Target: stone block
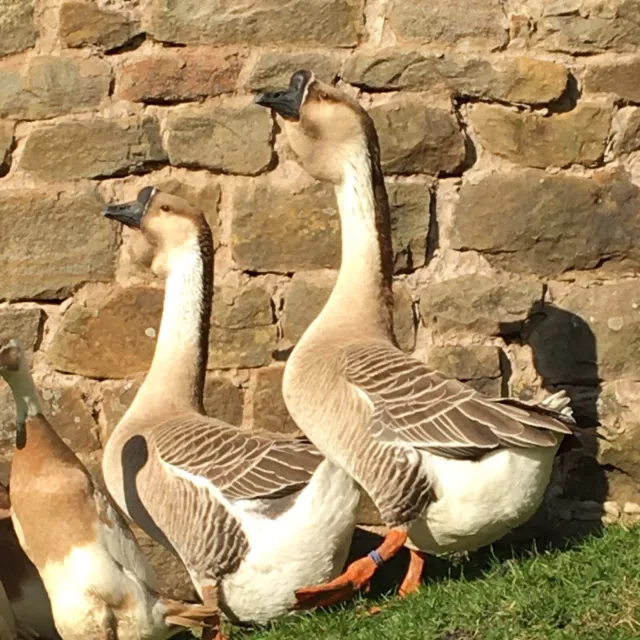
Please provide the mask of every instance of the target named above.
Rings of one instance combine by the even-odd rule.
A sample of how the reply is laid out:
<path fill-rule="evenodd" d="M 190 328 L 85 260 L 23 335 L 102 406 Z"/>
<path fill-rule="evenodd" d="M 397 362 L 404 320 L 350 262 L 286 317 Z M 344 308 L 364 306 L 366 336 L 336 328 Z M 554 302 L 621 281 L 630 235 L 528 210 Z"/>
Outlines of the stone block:
<path fill-rule="evenodd" d="M 0 56 L 25 50 L 34 46 L 38 33 L 34 23 L 34 0 L 0 0 Z"/>
<path fill-rule="evenodd" d="M 0 279 L 0 299 L 59 299 L 65 297 L 83 282 L 109 280 L 114 275 L 117 241 L 116 228 L 101 216 L 102 200 L 92 191 L 87 190 L 72 194 L 63 192 L 58 195 L 41 190 L 6 190 L 0 196 L 0 236 L 2 240 L 0 251 L 0 271 L 12 277 Z"/>
<path fill-rule="evenodd" d="M 252 427 L 254 431 L 280 434 L 301 435 L 294 420 L 290 416 L 285 404 L 282 394 L 282 379 L 284 371 L 284 366 L 278 365 L 256 371 L 251 398 Z"/>
<path fill-rule="evenodd" d="M 587 65 L 583 78 L 583 87 L 585 92 L 592 93 L 606 93 L 613 94 L 619 99 L 632 102 L 640 102 L 640 58 L 635 58 L 616 61 Z"/>
<path fill-rule="evenodd" d="M 39 343 L 44 316 L 43 311 L 39 308 L 27 308 L 5 307 L 0 309 L 0 337 L 5 337 L 18 338 L 24 350 L 28 352 L 35 349 Z"/>

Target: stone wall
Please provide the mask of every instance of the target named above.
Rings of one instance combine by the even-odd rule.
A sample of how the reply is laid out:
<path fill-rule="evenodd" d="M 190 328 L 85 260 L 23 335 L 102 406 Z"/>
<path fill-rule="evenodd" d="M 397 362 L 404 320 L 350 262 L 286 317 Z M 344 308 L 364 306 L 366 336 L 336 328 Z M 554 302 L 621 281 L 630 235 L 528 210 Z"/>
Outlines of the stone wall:
<path fill-rule="evenodd" d="M 485 391 L 535 399 L 556 388 L 568 388 L 582 424 L 604 423 L 597 465 L 587 465 L 593 478 L 607 472 L 610 494 L 621 502 L 640 500 L 640 122 L 640 29 L 637 0 L 273 0 L 238 1 L 105 0 L 0 0 L 0 334 L 17 334 L 33 355 L 34 368 L 53 422 L 74 449 L 95 468 L 102 444 L 130 401 L 153 353 L 162 301 L 161 286 L 131 259 L 132 236 L 99 216 L 103 202 L 132 197 L 149 183 L 183 194 L 206 212 L 216 239 L 216 281 L 206 406 L 210 413 L 249 429 L 293 433 L 279 390 L 285 357 L 328 296 L 339 260 L 338 216 L 331 190 L 310 180 L 293 162 L 268 111 L 252 105 L 252 93 L 286 83 L 291 72 L 304 66 L 341 85 L 369 108 L 379 130 L 393 214 L 396 279 L 396 318 L 400 344 L 443 371 Z M 4 386 L 0 390 L 0 457 L 10 458 L 14 407 Z M 583 499 L 596 499 L 583 487 Z"/>

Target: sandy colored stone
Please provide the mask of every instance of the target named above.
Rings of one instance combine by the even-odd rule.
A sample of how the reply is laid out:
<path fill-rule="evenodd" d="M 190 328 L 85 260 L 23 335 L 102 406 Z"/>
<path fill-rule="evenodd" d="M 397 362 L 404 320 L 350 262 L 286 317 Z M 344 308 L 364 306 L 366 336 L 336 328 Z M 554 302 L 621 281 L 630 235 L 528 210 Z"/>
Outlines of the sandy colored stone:
<path fill-rule="evenodd" d="M 450 174 L 457 172 L 462 166 L 466 157 L 465 140 L 454 116 L 447 110 L 441 108 L 426 106 L 423 96 L 402 96 L 387 103 L 373 107 L 369 112 L 375 124 L 380 141 L 382 169 L 387 173 L 411 174 L 418 173 L 437 174 L 441 173 Z"/>
<path fill-rule="evenodd" d="M 58 194 L 40 190 L 7 190 L 0 193 L 0 273 L 12 275 L 0 279 L 0 299 L 58 299 L 64 297 L 84 282 L 110 279 L 114 274 L 116 246 L 116 228 L 101 216 L 103 201 L 92 191 L 82 190 L 73 194 L 66 192 Z"/>
<path fill-rule="evenodd" d="M 105 50 L 109 50 L 124 45 L 140 32 L 139 22 L 119 12 L 101 9 L 93 1 L 69 1 L 62 4 L 59 17 L 59 37 L 67 47 L 76 47 L 95 46 Z"/>
<path fill-rule="evenodd" d="M 341 64 L 340 58 L 335 53 L 315 52 L 285 53 L 274 51 L 268 51 L 261 54 L 252 70 L 247 83 L 247 89 L 254 91 L 260 91 L 272 89 L 279 89 L 288 86 L 292 74 L 299 70 L 304 69 L 312 70 L 316 77 L 324 82 L 331 83 L 338 75 Z"/>
<path fill-rule="evenodd" d="M 43 322 L 44 314 L 40 308 L 26 308 L 6 307 L 0 309 L 0 337 L 13 338 L 18 338 L 25 352 L 35 349 L 40 340 L 41 329 Z"/>
<path fill-rule="evenodd" d="M 537 22 L 535 40 L 538 45 L 554 51 L 583 54 L 609 50 L 637 52 L 640 41 L 640 21 L 638 21 L 638 9 L 637 0 L 594 0 L 588 3 L 580 2 L 569 8 L 552 3 L 544 7 L 542 18 Z"/>
<path fill-rule="evenodd" d="M 11 153 L 14 142 L 14 124 L 9 122 L 0 123 L 0 177 L 6 174 L 9 170 L 11 159 Z"/>
<path fill-rule="evenodd" d="M 270 293 L 261 283 L 251 279 L 247 284 L 240 289 L 215 287 L 214 292 L 212 314 L 212 323 L 217 326 L 235 329 L 272 325 L 274 320 Z"/>
<path fill-rule="evenodd" d="M 244 394 L 242 390 L 227 379 L 212 374 L 208 374 L 206 379 L 204 391 L 204 405 L 207 415 L 218 419 L 232 425 L 238 426 L 242 425 L 243 417 Z"/>
<path fill-rule="evenodd" d="M 614 142 L 613 149 L 615 154 L 619 155 L 631 153 L 640 149 L 640 108 L 634 107 L 633 106 L 618 112 L 619 114 L 623 111 L 627 112 L 626 117 L 618 134 Z"/>
<path fill-rule="evenodd" d="M 294 274 L 285 300 L 283 318 L 283 337 L 292 344 L 298 341 L 306 329 L 320 312 L 328 299 L 336 281 L 336 271 L 300 271 Z"/>
<path fill-rule="evenodd" d="M 457 379 L 462 381 L 479 380 L 486 378 L 497 379 L 501 377 L 500 360 L 500 349 L 496 347 L 473 345 L 468 346 L 456 345 L 432 345 L 427 350 L 425 361 L 429 367 L 438 371 L 447 377 Z"/>
<path fill-rule="evenodd" d="M 519 273 L 535 273 L 545 276 L 562 273 L 572 269 L 593 269 L 606 260 L 608 268 L 639 263 L 640 249 L 634 239 L 640 231 L 640 219 L 637 214 L 640 197 L 640 189 L 620 173 L 600 174 L 597 179 L 560 175 L 549 175 L 541 171 L 531 169 L 511 174 L 491 174 L 476 184 L 463 184 L 454 214 L 452 248 L 460 250 L 474 250 L 483 252 L 489 262 L 500 268 Z"/>
<path fill-rule="evenodd" d="M 640 57 L 629 60 L 600 63 L 587 66 L 583 78 L 583 87 L 585 92 L 592 93 L 610 93 L 622 100 L 636 102 L 640 102 Z"/>
<path fill-rule="evenodd" d="M 544 362 L 544 368 L 550 371 L 552 384 L 595 384 L 600 380 L 613 380 L 624 377 L 634 377 L 640 369 L 640 289 L 634 280 L 623 280 L 600 285 L 595 284 L 589 287 L 574 285 L 564 294 L 556 296 L 555 306 L 535 329 L 529 341 L 538 345 L 547 358 Z M 552 354 L 544 350 L 544 343 L 558 345 L 556 355 L 557 362 L 551 361 Z"/>
<path fill-rule="evenodd" d="M 34 22 L 34 0 L 0 0 L 0 56 L 24 50 L 34 46 L 37 36 L 37 31 Z"/>
<path fill-rule="evenodd" d="M 272 361 L 272 355 L 277 346 L 278 338 L 278 331 L 275 325 L 235 329 L 212 327 L 209 342 L 209 350 L 208 369 L 252 368 L 265 366 Z"/>
<path fill-rule="evenodd" d="M 237 188 L 233 204 L 234 213 L 232 221 L 232 249 L 234 259 L 239 268 L 250 271 L 287 273 L 303 269 L 333 268 L 338 266 L 340 253 L 339 222 L 333 189 L 329 185 L 318 183 L 293 193 L 290 187 L 276 185 L 265 179 L 261 179 L 241 188 Z"/>
<path fill-rule="evenodd" d="M 252 104 L 240 109 L 236 109 L 223 106 L 209 106 L 186 109 L 172 112 L 168 119 L 167 151 L 172 165 L 207 169 L 226 173 L 255 175 L 265 170 L 272 160 L 271 140 L 273 124 L 268 110 Z"/>
<path fill-rule="evenodd" d="M 414 182 L 408 183 L 387 183 L 387 190 L 390 205 L 395 272 L 410 272 L 426 264 L 427 242 L 430 220 L 430 209 L 432 198 L 430 184 Z"/>
<path fill-rule="evenodd" d="M 519 113 L 501 106 L 480 103 L 469 111 L 470 121 L 480 142 L 484 148 L 515 163 L 541 168 L 552 167 L 562 167 L 574 164 L 594 165 L 602 158 L 606 146 L 613 109 L 607 105 L 581 103 L 569 112 L 544 116 L 530 112 Z"/>
<path fill-rule="evenodd" d="M 528 315 L 538 306 L 543 294 L 542 284 L 523 281 L 518 282 L 508 279 L 494 279 L 477 275 L 468 275 L 440 282 L 427 284 L 420 293 L 420 312 L 425 326 L 439 333 L 453 331 L 470 330 L 481 334 L 514 336 L 520 332 Z"/>
<path fill-rule="evenodd" d="M 413 300 L 410 292 L 405 283 L 396 281 L 393 285 L 394 303 L 393 314 L 394 330 L 396 339 L 400 348 L 408 352 L 412 351 L 415 346 L 416 332 L 416 321 L 413 306 Z"/>
<path fill-rule="evenodd" d="M 529 104 L 546 103 L 559 98 L 566 88 L 568 76 L 566 68 L 554 62 L 523 57 L 497 59 L 493 58 L 470 57 L 452 53 L 441 55 L 394 49 L 377 51 L 356 51 L 346 64 L 342 76 L 345 81 L 365 88 L 390 90 L 397 89 L 426 90 L 433 93 L 444 90 L 460 96 Z"/>
<path fill-rule="evenodd" d="M 162 309 L 164 294 L 162 290 L 136 286 L 124 289 L 117 288 L 83 303 L 74 303 L 67 310 L 46 354 L 47 362 L 56 370 L 97 378 L 123 378 L 135 373 L 147 371 L 154 353 Z"/>
<path fill-rule="evenodd" d="M 162 147 L 158 121 L 152 117 L 129 117 L 118 119 L 93 119 L 44 125 L 33 130 L 26 140 L 24 152 L 18 165 L 20 169 L 30 172 L 41 178 L 51 180 L 64 180 L 118 176 L 145 171 L 165 161 L 167 157 Z"/>
<path fill-rule="evenodd" d="M 144 376 L 142 374 L 133 379 L 109 381 L 102 383 L 102 402 L 100 406 L 100 410 L 102 418 L 101 425 L 103 428 L 101 435 L 101 441 L 105 444 L 108 438 L 131 404 L 140 387 L 141 382 Z"/>
<path fill-rule="evenodd" d="M 465 43 L 476 48 L 493 49 L 507 44 L 508 38 L 506 19 L 500 0 L 467 0 L 463 3 L 451 2 L 447 0 L 417 0 L 410 2 L 403 0 L 390 0 L 387 13 L 390 24 L 400 39 L 425 44 L 437 43 L 443 45 Z"/>
<path fill-rule="evenodd" d="M 0 67 L 0 118 L 10 117 L 22 120 L 35 120 L 49 118 L 72 113 L 90 111 L 98 107 L 108 94 L 110 82 L 110 66 L 103 61 L 95 58 L 85 59 L 68 58 L 44 55 L 32 58 L 22 67 L 12 66 Z"/>
<path fill-rule="evenodd" d="M 294 420 L 290 416 L 285 404 L 282 394 L 282 379 L 285 368 L 281 364 L 255 371 L 252 394 L 252 427 L 254 431 L 283 434 L 301 435 Z"/>
<path fill-rule="evenodd" d="M 117 81 L 117 93 L 121 98 L 135 102 L 156 103 L 168 103 L 198 100 L 234 91 L 243 60 L 238 53 L 227 53 L 211 47 L 193 47 L 188 49 L 171 49 L 165 52 L 156 52 L 152 55 L 130 61 L 123 66 Z"/>
<path fill-rule="evenodd" d="M 246 43 L 255 46 L 274 44 L 284 44 L 342 46 L 356 45 L 364 24 L 364 0 L 285 0 L 279 3 L 268 0 L 258 0 L 239 6 L 235 0 L 224 0 L 214 3 L 188 2 L 177 3 L 170 0 L 152 0 L 147 30 L 157 40 L 190 44 L 203 43 L 216 45 Z"/>

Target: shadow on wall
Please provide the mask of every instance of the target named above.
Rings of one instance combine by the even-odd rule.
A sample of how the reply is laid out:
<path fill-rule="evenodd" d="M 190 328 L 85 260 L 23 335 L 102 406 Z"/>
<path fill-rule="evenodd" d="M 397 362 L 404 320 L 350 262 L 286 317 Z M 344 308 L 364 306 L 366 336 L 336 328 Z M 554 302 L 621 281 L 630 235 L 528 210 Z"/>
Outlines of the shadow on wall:
<path fill-rule="evenodd" d="M 526 322 L 520 333 L 521 342 L 531 347 L 535 366 L 545 388 L 549 393 L 564 389 L 571 399 L 571 404 L 577 424 L 584 430 L 583 449 L 560 452 L 543 508 L 519 533 L 527 532 L 555 544 L 563 544 L 568 540 L 599 533 L 602 529 L 603 504 L 608 495 L 608 484 L 604 468 L 596 461 L 597 441 L 594 430 L 598 423 L 598 400 L 601 389 L 599 376 L 596 338 L 588 324 L 582 317 L 543 300 L 531 308 Z"/>

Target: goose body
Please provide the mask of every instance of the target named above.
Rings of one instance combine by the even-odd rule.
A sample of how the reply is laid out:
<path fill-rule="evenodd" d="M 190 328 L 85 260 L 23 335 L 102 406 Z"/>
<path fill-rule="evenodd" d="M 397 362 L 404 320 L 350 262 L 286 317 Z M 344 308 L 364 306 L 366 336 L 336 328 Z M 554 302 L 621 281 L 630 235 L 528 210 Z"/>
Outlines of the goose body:
<path fill-rule="evenodd" d="M 198 627 L 216 611 L 160 598 L 155 589 L 155 576 L 128 526 L 104 493 L 96 487 L 85 467 L 56 433 L 42 413 L 34 384 L 18 343 L 13 340 L 0 345 L 0 373 L 10 385 L 18 408 L 17 444 L 12 462 L 10 479 L 12 520 L 21 546 L 38 571 L 50 600 L 56 628 L 63 640 L 107 638 L 113 640 L 165 639 L 180 631 L 185 620 Z"/>
<path fill-rule="evenodd" d="M 2 583 L 0 583 L 0 640 L 16 640 L 17 638 L 16 626 L 13 612 L 11 608 L 10 604 Z"/>
<path fill-rule="evenodd" d="M 234 621 L 263 622 L 287 612 L 296 604 L 295 590 L 310 582 L 327 580 L 341 573 L 355 525 L 360 493 L 352 477 L 325 459 L 306 438 L 274 439 L 254 434 L 202 414 L 202 389 L 206 364 L 212 288 L 212 236 L 204 217 L 181 199 L 147 188 L 135 202 L 106 208 L 106 215 L 140 229 L 156 248 L 153 270 L 167 275 L 163 315 L 152 366 L 133 403 L 107 442 L 103 460 L 104 481 L 119 506 L 152 537 L 181 557 L 204 603 L 216 596 L 223 611 Z"/>
<path fill-rule="evenodd" d="M 449 380 L 397 347 L 393 333 L 391 288 L 393 269 L 389 207 L 380 164 L 378 141 L 374 125 L 367 113 L 354 101 L 319 81 L 308 70 L 293 74 L 289 89 L 262 95 L 257 102 L 276 110 L 289 143 L 302 166 L 314 177 L 334 184 L 341 219 L 342 259 L 337 282 L 326 305 L 297 344 L 286 364 L 283 392 L 288 409 L 302 431 L 331 460 L 353 476 L 373 500 L 391 531 L 379 549 L 350 567 L 337 581 L 299 592 L 300 601 L 310 602 L 341 593 L 348 583 L 363 587 L 378 566 L 405 544 L 422 553 L 474 549 L 494 541 L 529 518 L 539 505 L 550 478 L 553 460 L 563 438 L 572 432 L 572 419 L 566 415 L 568 400 L 562 393 L 551 397 L 549 406 L 535 406 L 509 399 L 492 399 L 455 380 Z M 420 553 L 413 553 L 410 569 L 400 592 L 416 590 L 424 559 Z"/>
<path fill-rule="evenodd" d="M 49 599 L 38 571 L 25 554 L 19 543 L 11 519 L 9 493 L 0 483 L 0 585 L 3 586 L 14 616 L 17 634 L 20 639 L 37 638 L 48 640 L 57 640 L 59 637 L 55 628 Z"/>

